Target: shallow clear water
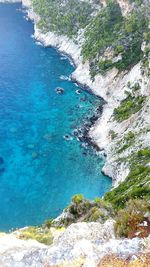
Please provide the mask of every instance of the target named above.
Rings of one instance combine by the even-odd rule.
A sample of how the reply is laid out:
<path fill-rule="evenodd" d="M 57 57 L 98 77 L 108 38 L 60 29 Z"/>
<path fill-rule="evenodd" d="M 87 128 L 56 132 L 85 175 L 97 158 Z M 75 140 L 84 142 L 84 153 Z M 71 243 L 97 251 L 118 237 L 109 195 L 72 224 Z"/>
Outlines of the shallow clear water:
<path fill-rule="evenodd" d="M 56 50 L 36 45 L 34 41 L 31 37 L 33 33 L 33 27 L 32 23 L 27 21 L 23 18 L 24 14 L 15 10 L 21 7 L 19 4 L 0 4 L 0 230 L 7 230 L 13 227 L 21 227 L 27 225 L 33 225 L 42 223 L 46 219 L 58 215 L 69 202 L 72 196 L 77 193 L 82 193 L 88 198 L 93 198 L 97 196 L 101 196 L 111 187 L 111 180 L 101 174 L 100 170 L 103 165 L 103 160 L 93 152 L 91 148 L 86 149 L 82 147 L 80 142 L 74 137 L 71 141 L 67 141 L 62 137 L 67 134 L 71 135 L 73 130 L 82 125 L 87 115 L 90 116 L 94 113 L 94 109 L 100 104 L 100 100 L 94 96 L 82 91 L 80 95 L 76 94 L 77 86 L 71 82 L 61 80 L 59 76 L 63 75 L 68 76 L 74 69 L 67 58 L 59 54 Z M 66 90 L 62 95 L 56 94 L 55 88 L 59 86 Z"/>

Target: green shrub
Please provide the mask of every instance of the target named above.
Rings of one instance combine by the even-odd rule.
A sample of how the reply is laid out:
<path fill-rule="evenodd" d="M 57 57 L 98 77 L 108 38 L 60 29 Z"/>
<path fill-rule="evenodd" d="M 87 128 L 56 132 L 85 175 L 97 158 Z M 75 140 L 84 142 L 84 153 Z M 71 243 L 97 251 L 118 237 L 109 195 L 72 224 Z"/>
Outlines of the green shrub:
<path fill-rule="evenodd" d="M 51 228 L 53 224 L 53 219 L 49 219 L 45 221 L 44 226 L 48 228 Z"/>
<path fill-rule="evenodd" d="M 104 215 L 101 210 L 97 207 L 93 207 L 90 211 L 90 212 L 87 218 L 86 217 L 86 221 L 91 222 L 93 221 L 94 222 L 101 218 L 104 218 Z"/>
<path fill-rule="evenodd" d="M 133 10 L 128 17 L 122 17 L 121 11 L 118 4 L 115 0 L 113 1 L 109 1 L 108 5 L 99 12 L 95 18 L 91 22 L 88 26 L 85 35 L 85 42 L 82 48 L 82 53 L 85 61 L 87 58 L 90 62 L 91 72 L 92 77 L 99 72 L 103 74 L 108 70 L 114 67 L 118 68 L 119 71 L 131 69 L 130 68 L 141 60 L 144 54 L 141 48 L 144 36 L 150 36 L 147 34 L 148 30 L 148 21 L 145 15 L 147 10 L 139 9 Z M 104 52 L 108 47 L 115 51 L 111 59 L 107 59 L 99 60 L 98 58 L 103 56 Z M 118 61 L 113 63 L 112 58 L 118 54 L 122 54 L 122 58 Z"/>
<path fill-rule="evenodd" d="M 71 38 L 77 34 L 78 30 L 83 28 L 90 22 L 93 11 L 95 10 L 91 4 L 87 2 L 82 2 L 78 0 L 67 0 L 62 3 L 62 1 L 60 0 L 52 1 L 54 0 L 32 0 L 33 2 L 33 7 L 35 12 L 41 16 L 41 19 L 38 25 L 39 28 L 43 28 L 41 29 L 46 32 L 51 31 L 56 33 L 59 34 L 65 35 Z"/>
<path fill-rule="evenodd" d="M 74 195 L 72 198 L 72 202 L 76 204 L 79 204 L 83 202 L 84 198 L 82 194 L 76 194 L 78 195 Z"/>
<path fill-rule="evenodd" d="M 117 145 L 120 147 L 117 151 L 117 153 L 121 153 L 132 145 L 135 139 L 135 134 L 133 132 L 129 131 L 124 137 L 121 141 L 119 141 Z M 123 144 L 121 147 L 122 142 Z"/>
<path fill-rule="evenodd" d="M 73 215 L 75 219 L 78 219 L 80 216 L 85 214 L 91 206 L 91 205 L 90 201 L 84 198 L 83 195 L 79 194 L 74 196 L 73 197 L 71 203 L 68 207 L 67 210 Z"/>
<path fill-rule="evenodd" d="M 137 199 L 135 198 L 144 199 L 150 201 L 150 166 L 147 165 L 150 161 L 150 150 L 149 148 L 145 148 L 134 153 L 128 158 L 123 159 L 130 165 L 130 172 L 128 176 L 126 177 L 125 181 L 121 183 L 118 187 L 109 192 L 105 194 L 104 199 L 105 200 L 112 203 L 112 204 L 115 209 L 119 209 L 124 207 L 126 202 L 130 199 Z"/>
<path fill-rule="evenodd" d="M 96 16 L 91 22 L 88 26 L 86 31 L 85 34 L 85 44 L 84 42 L 82 49 L 82 53 L 85 61 L 87 59 L 91 60 L 95 58 L 97 54 L 103 54 L 104 49 L 110 45 L 111 45 L 113 41 L 117 38 L 117 33 L 116 29 L 119 29 L 121 23 L 123 19 L 121 12 L 121 10 L 119 4 L 115 1 L 109 1 L 107 7 L 103 8 Z M 99 63 L 101 68 L 101 65 L 102 63 Z M 102 65 L 102 66 L 104 69 L 105 67 Z"/>
<path fill-rule="evenodd" d="M 109 192 L 105 194 L 104 199 L 107 201 L 111 202 L 115 209 L 119 209 L 124 207 L 126 202 L 130 199 L 135 199 L 137 198 L 150 200 L 150 167 L 142 165 L 133 159 L 131 159 L 132 164 L 131 166 L 131 170 L 125 181 L 121 183 L 118 187 Z M 149 161 L 149 159 L 146 160 Z"/>
<path fill-rule="evenodd" d="M 38 242 L 43 243 L 47 245 L 51 245 L 53 240 L 52 235 L 50 230 L 40 227 L 28 227 L 27 229 L 21 230 L 20 234 L 19 234 L 18 238 L 26 240 L 31 239 L 37 240 Z"/>
<path fill-rule="evenodd" d="M 113 140 L 117 137 L 117 133 L 116 133 L 112 130 L 110 130 L 109 132 L 109 136 L 110 135 L 112 140 Z"/>
<path fill-rule="evenodd" d="M 122 45 L 117 45 L 115 49 L 115 55 L 117 55 L 124 52 L 124 46 Z"/>
<path fill-rule="evenodd" d="M 122 210 L 119 210 L 118 214 L 116 218 L 115 230 L 118 237 L 130 237 L 130 238 L 135 236 L 137 231 L 138 231 L 139 225 L 141 223 L 145 220 L 145 214 L 150 212 L 150 204 L 147 202 L 143 200 L 137 199 L 133 199 L 135 200 L 130 200 L 126 203 L 126 207 Z"/>
<path fill-rule="evenodd" d="M 128 95 L 128 97 L 121 101 L 121 102 L 120 106 L 114 109 L 114 114 L 113 112 L 114 119 L 118 121 L 118 122 L 122 122 L 124 120 L 128 119 L 131 115 L 136 113 L 137 112 L 143 107 L 145 99 L 145 96 L 139 96 L 135 97 L 130 95 Z"/>

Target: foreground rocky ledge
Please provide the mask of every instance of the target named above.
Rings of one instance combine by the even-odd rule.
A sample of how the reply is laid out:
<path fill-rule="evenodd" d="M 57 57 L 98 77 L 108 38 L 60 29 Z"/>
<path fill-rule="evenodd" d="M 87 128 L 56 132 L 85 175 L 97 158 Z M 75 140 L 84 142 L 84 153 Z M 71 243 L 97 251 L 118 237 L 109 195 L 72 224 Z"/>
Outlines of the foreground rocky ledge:
<path fill-rule="evenodd" d="M 78 267 L 82 266 L 87 267 L 96 267 L 102 258 L 107 254 L 112 255 L 126 259 L 130 257 L 134 261 L 139 253 L 148 252 L 150 248 L 150 238 L 142 239 L 138 238 L 121 240 L 115 239 L 113 226 L 114 222 L 112 220 L 108 220 L 105 224 L 95 223 L 77 223 L 70 226 L 65 230 L 56 230 L 52 229 L 54 238 L 52 246 L 45 245 L 33 240 L 24 241 L 17 238 L 17 237 L 22 230 L 17 231 L 11 234 L 5 234 L 0 236 L 0 266 L 5 267 L 68 267 Z"/>

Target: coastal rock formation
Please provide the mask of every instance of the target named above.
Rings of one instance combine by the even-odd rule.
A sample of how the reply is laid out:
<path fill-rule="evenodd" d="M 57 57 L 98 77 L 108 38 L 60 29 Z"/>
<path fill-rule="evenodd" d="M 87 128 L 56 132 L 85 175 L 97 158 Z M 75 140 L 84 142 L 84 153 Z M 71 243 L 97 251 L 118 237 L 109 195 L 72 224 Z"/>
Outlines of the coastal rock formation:
<path fill-rule="evenodd" d="M 5 267 L 50 267 L 54 266 L 61 267 L 59 266 L 70 267 L 78 267 L 82 266 L 87 267 L 96 267 L 102 258 L 107 254 L 114 254 L 125 259 L 141 252 L 146 252 L 146 248 L 150 242 L 149 238 L 143 240 L 139 238 L 119 240 L 115 239 L 114 238 L 113 221 L 107 221 L 104 225 L 97 223 L 81 223 L 73 224 L 66 229 L 65 231 L 58 235 L 54 236 L 54 240 L 53 245 L 49 246 L 36 242 L 38 241 L 30 240 L 25 241 L 17 238 L 15 233 L 4 235 L 0 237 L 0 266 Z"/>
<path fill-rule="evenodd" d="M 104 173 L 112 178 L 114 186 L 117 186 L 122 180 L 123 182 L 129 173 L 130 169 L 126 161 L 118 163 L 118 157 L 121 158 L 128 155 L 133 150 L 138 147 L 144 147 L 144 143 L 146 142 L 145 138 L 150 138 L 149 133 L 140 137 L 140 143 L 139 139 L 135 140 L 134 145 L 136 147 L 130 147 L 119 156 L 116 149 L 117 145 L 129 131 L 138 132 L 140 123 L 135 123 L 138 121 L 143 121 L 140 127 L 150 129 L 149 119 L 144 112 L 149 106 L 148 99 L 140 112 L 133 115 L 121 123 L 114 120 L 113 116 L 114 109 L 118 107 L 123 99 L 126 97 L 126 92 L 132 92 L 134 85 L 138 83 L 140 87 L 138 92 L 135 94 L 149 96 L 150 90 L 150 80 L 146 73 L 143 74 L 142 67 L 141 68 L 142 63 L 140 62 L 131 68 L 129 71 L 125 70 L 120 72 L 115 67 L 105 73 L 105 75 L 99 74 L 96 75 L 93 80 L 90 73 L 90 63 L 86 60 L 83 64 L 83 59 L 81 53 L 81 48 L 84 41 L 83 35 L 79 33 L 76 44 L 73 39 L 71 39 L 66 36 L 57 34 L 52 32 L 43 33 L 41 29 L 38 28 L 37 23 L 40 19 L 34 12 L 29 0 L 23 0 L 23 5 L 29 8 L 28 15 L 35 23 L 35 30 L 34 37 L 45 46 L 52 46 L 57 48 L 62 53 L 69 55 L 72 59 L 77 69 L 72 74 L 72 80 L 76 81 L 86 88 L 91 88 L 94 93 L 102 98 L 107 102 L 104 107 L 102 116 L 94 125 L 89 133 L 89 135 L 100 148 L 104 150 L 107 156 L 105 165 L 103 169 Z M 122 12 L 127 14 L 133 9 L 128 0 L 124 1 L 117 0 L 121 8 Z M 115 137 L 113 141 L 110 132 L 115 132 Z M 141 113 L 143 114 L 144 118 L 142 118 Z M 143 46 L 144 48 L 144 41 Z"/>
<path fill-rule="evenodd" d="M 107 156 L 105 165 L 103 171 L 113 179 L 113 184 L 118 190 L 109 192 L 105 199 L 113 203 L 115 209 L 124 208 L 125 202 L 132 198 L 137 198 L 139 196 L 148 200 L 149 189 L 150 157 L 150 91 L 149 68 L 150 59 L 148 52 L 150 48 L 148 37 L 140 43 L 140 47 L 143 52 L 143 58 L 136 61 L 128 68 L 124 69 L 124 65 L 118 66 L 123 69 L 119 70 L 115 64 L 122 60 L 122 44 L 117 47 L 117 51 L 113 51 L 113 47 L 108 47 L 102 54 L 91 60 L 83 59 L 82 52 L 82 46 L 84 42 L 84 29 L 79 29 L 75 40 L 66 35 L 51 31 L 44 32 L 42 28 L 39 29 L 40 15 L 36 13 L 30 0 L 22 0 L 23 6 L 28 8 L 27 15 L 30 19 L 34 21 L 34 37 L 45 46 L 52 46 L 58 49 L 62 53 L 69 55 L 72 59 L 77 69 L 72 74 L 72 79 L 85 87 L 90 88 L 97 95 L 103 98 L 107 102 L 104 106 L 102 115 L 95 123 L 90 130 L 89 135 L 99 148 L 104 150 L 104 152 Z M 150 241 L 149 237 L 143 238 L 119 239 L 115 238 L 114 229 L 115 220 L 109 219 L 105 223 L 95 222 L 79 222 L 72 224 L 59 235 L 55 237 L 51 246 L 44 245 L 34 241 L 19 240 L 14 233 L 0 237 L 0 266 L 5 267 L 28 267 L 73 266 L 96 267 L 102 258 L 107 254 L 111 255 L 114 254 L 126 258 L 134 259 L 138 253 L 149 252 L 150 248 Z M 130 209 L 121 210 L 123 221 L 128 227 L 128 222 L 135 225 L 136 231 L 140 226 L 138 220 L 132 220 L 138 217 L 139 212 L 135 203 L 131 203 L 134 211 L 132 214 Z M 127 17 L 136 5 L 135 1 L 121 0 L 116 0 L 120 7 L 123 18 Z M 98 1 L 102 4 L 97 9 L 97 1 L 81 1 L 89 3 L 96 6 L 91 16 L 96 16 L 101 8 L 107 6 L 107 1 Z M 145 222 L 149 230 L 149 213 L 145 212 L 143 217 L 142 226 Z M 123 44 L 127 50 L 129 41 L 134 37 L 129 34 L 130 38 L 124 38 Z M 91 69 L 96 62 L 99 62 L 94 71 L 94 76 L 91 75 Z M 148 0 L 143 0 L 142 8 L 146 4 L 148 14 Z M 132 32 L 132 25 L 128 25 L 127 30 Z M 136 50 L 132 47 L 132 53 Z M 138 230 L 134 234 L 138 236 Z M 119 226 L 123 224 L 119 221 Z M 119 185 L 123 187 L 116 187 Z"/>

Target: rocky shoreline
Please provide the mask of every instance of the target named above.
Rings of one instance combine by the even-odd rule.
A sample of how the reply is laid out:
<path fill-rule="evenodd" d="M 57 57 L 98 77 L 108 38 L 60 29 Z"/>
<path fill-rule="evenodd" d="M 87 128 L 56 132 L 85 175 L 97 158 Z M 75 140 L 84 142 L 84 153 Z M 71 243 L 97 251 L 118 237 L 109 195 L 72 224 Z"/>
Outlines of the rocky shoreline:
<path fill-rule="evenodd" d="M 141 67 L 139 63 L 133 67 L 129 71 L 119 72 L 115 67 L 104 75 L 96 75 L 94 81 L 91 78 L 89 68 L 89 62 L 82 63 L 81 48 L 82 38 L 78 37 L 78 45 L 73 42 L 74 41 L 65 36 L 59 36 L 52 32 L 43 33 L 36 27 L 40 17 L 34 12 L 30 0 L 22 0 L 22 6 L 26 9 L 28 18 L 34 22 L 34 38 L 46 47 L 51 46 L 55 48 L 60 52 L 68 56 L 73 62 L 76 68 L 71 76 L 72 80 L 84 88 L 90 89 L 96 95 L 104 99 L 105 103 L 101 117 L 96 119 L 88 131 L 88 137 L 96 147 L 103 151 L 107 156 L 105 164 L 102 172 L 112 178 L 114 187 L 116 186 L 128 176 L 129 172 L 129 168 L 126 162 L 118 162 L 119 157 L 116 153 L 116 146 L 124 136 L 126 134 L 130 131 L 134 132 L 136 129 L 136 121 L 140 121 L 145 120 L 142 123 L 142 127 L 149 125 L 149 119 L 145 113 L 146 111 L 143 107 L 143 114 L 144 118 L 141 117 L 139 113 L 134 114 L 128 119 L 121 123 L 113 120 L 113 113 L 115 108 L 119 106 L 121 101 L 126 97 L 126 91 L 130 92 L 128 84 L 134 85 L 137 81 L 140 86 L 140 93 L 143 95 L 150 95 L 150 89 L 148 77 L 142 75 Z M 115 140 L 112 140 L 110 132 L 115 132 L 116 136 Z M 3 2 L 19 2 L 19 0 L 0 0 Z M 145 137 L 143 134 L 143 141 L 145 144 Z M 124 151 L 121 156 L 124 157 Z M 125 8 L 124 6 L 123 12 L 125 12 Z M 128 150 L 125 154 L 128 154 Z"/>
<path fill-rule="evenodd" d="M 22 4 L 27 13 L 27 18 L 33 21 L 34 25 L 34 38 L 46 47 L 50 46 L 56 48 L 59 52 L 68 56 L 74 64 L 76 68 L 71 76 L 72 80 L 84 88 L 89 89 L 96 95 L 104 99 L 105 103 L 103 107 L 103 114 L 92 124 L 88 134 L 89 138 L 96 147 L 104 151 L 105 155 L 107 155 L 105 164 L 102 171 L 106 175 L 112 178 L 114 187 L 116 186 L 128 176 L 129 168 L 125 162 L 118 163 L 118 157 L 115 150 L 116 145 L 125 134 L 130 131 L 135 131 L 135 120 L 138 120 L 139 114 L 134 114 L 127 120 L 121 123 L 114 121 L 112 116 L 115 108 L 119 106 L 120 102 L 125 98 L 126 91 L 129 91 L 128 86 L 129 83 L 134 85 L 136 82 L 140 83 L 140 88 L 141 94 L 146 95 L 150 93 L 149 79 L 142 75 L 140 66 L 140 62 L 130 70 L 119 73 L 119 72 L 115 67 L 104 75 L 96 75 L 94 81 L 91 78 L 89 68 L 89 63 L 87 60 L 83 65 L 81 53 L 82 38 L 78 37 L 78 45 L 73 42 L 74 41 L 65 36 L 59 36 L 52 32 L 43 33 L 36 27 L 40 17 L 34 12 L 31 4 L 31 0 L 22 0 Z M 114 142 L 111 138 L 110 132 L 115 132 L 117 137 Z M 21 0 L 0 0 L 3 2 L 18 2 Z M 149 121 L 147 116 L 144 124 L 148 125 Z"/>
<path fill-rule="evenodd" d="M 124 180 L 130 171 L 126 161 L 119 161 L 119 158 L 126 158 L 130 153 L 146 147 L 150 144 L 150 131 L 143 131 L 143 129 L 150 129 L 150 99 L 147 97 L 143 107 L 137 112 L 131 115 L 128 119 L 118 123 L 113 117 L 114 108 L 118 107 L 120 103 L 126 96 L 126 91 L 130 92 L 135 83 L 138 83 L 140 87 L 138 93 L 145 96 L 150 96 L 150 82 L 147 76 L 142 75 L 140 63 L 136 65 L 129 71 L 119 73 L 117 69 L 113 69 L 104 76 L 100 75 L 96 76 L 94 81 L 91 80 L 89 72 L 89 62 L 83 63 L 80 55 L 81 47 L 75 44 L 65 36 L 57 36 L 53 33 L 44 34 L 37 29 L 36 25 L 38 21 L 39 17 L 33 12 L 30 0 L 22 0 L 23 5 L 27 10 L 28 18 L 34 21 L 35 29 L 34 38 L 46 46 L 53 46 L 62 53 L 69 56 L 74 62 L 76 69 L 72 75 L 72 80 L 78 82 L 81 86 L 92 90 L 92 92 L 98 96 L 102 97 L 105 101 L 104 105 L 98 109 L 91 119 L 87 118 L 82 130 L 77 133 L 77 137 L 82 139 L 87 138 L 82 142 L 94 142 L 96 151 L 103 150 L 107 156 L 105 165 L 103 169 L 104 173 L 113 179 L 113 185 L 117 186 L 119 182 Z M 73 267 L 81 266 L 90 267 L 101 267 L 100 262 L 103 257 L 108 255 L 112 258 L 114 256 L 123 258 L 133 262 L 141 256 L 143 263 L 143 257 L 144 253 L 148 253 L 150 248 L 150 237 L 140 238 L 137 232 L 134 238 L 116 238 L 115 221 L 110 217 L 103 224 L 101 220 L 94 222 L 81 222 L 82 217 L 76 222 L 65 228 L 58 228 L 51 225 L 47 226 L 46 231 L 42 226 L 38 228 L 27 227 L 9 234 L 0 234 L 0 266 L 11 267 L 9 266 L 20 267 L 44 267 L 56 266 Z M 134 133 L 135 139 L 133 144 L 119 154 L 117 150 L 122 147 L 124 138 L 128 133 Z M 46 234 L 48 238 L 52 238 L 51 245 L 42 244 Z M 60 218 L 63 219 L 67 216 L 67 211 L 56 218 L 55 223 L 59 222 Z M 102 199 L 99 204 L 103 215 L 105 210 Z M 21 1 L 17 0 L 0 0 L 0 2 L 8 2 L 12 3 Z M 26 239 L 24 230 L 28 232 L 30 241 Z M 41 234 L 42 242 L 41 244 L 37 238 Z M 145 221 L 139 226 L 143 226 L 148 221 Z M 39 242 L 30 239 L 32 237 Z M 130 82 L 131 88 L 127 87 Z M 89 205 L 86 210 L 89 211 Z M 80 207 L 78 212 L 81 213 Z M 115 138 L 111 137 L 115 134 Z M 34 237 L 32 233 L 36 233 Z"/>
<path fill-rule="evenodd" d="M 80 85 L 85 88 L 90 88 L 94 94 L 104 99 L 106 103 L 103 108 L 103 114 L 95 122 L 90 129 L 88 133 L 90 139 L 95 146 L 101 150 L 104 150 L 105 155 L 107 155 L 106 162 L 102 170 L 104 174 L 112 178 L 114 187 L 116 186 L 128 176 L 129 170 L 128 166 L 124 163 L 118 164 L 116 159 L 117 157 L 114 152 L 114 143 L 111 139 L 110 134 L 111 131 L 116 131 L 118 137 L 116 141 L 122 138 L 123 134 L 130 130 L 136 128 L 132 125 L 135 117 L 136 118 L 138 114 L 132 115 L 133 119 L 130 118 L 124 122 L 120 123 L 113 121 L 112 116 L 114 110 L 120 103 L 125 97 L 125 91 L 129 89 L 126 88 L 128 83 L 134 84 L 136 80 L 140 81 L 141 91 L 143 94 L 148 93 L 148 81 L 146 81 L 141 74 L 140 63 L 133 67 L 130 71 L 126 71 L 119 73 L 117 69 L 113 68 L 113 69 L 107 72 L 105 76 L 97 75 L 93 82 L 90 76 L 89 66 L 89 62 L 82 63 L 81 49 L 81 45 L 76 45 L 73 41 L 69 39 L 65 36 L 59 36 L 54 33 L 50 32 L 45 34 L 40 31 L 36 26 L 39 18 L 34 12 L 30 3 L 30 0 L 22 0 L 23 6 L 27 8 L 28 17 L 34 22 L 34 38 L 38 41 L 42 43 L 46 47 L 51 46 L 56 48 L 60 52 L 69 56 L 73 61 L 76 67 L 75 71 L 71 75 L 72 80 L 77 82 Z M 81 39 L 80 44 L 83 43 Z M 145 85 L 147 82 L 147 86 Z"/>

